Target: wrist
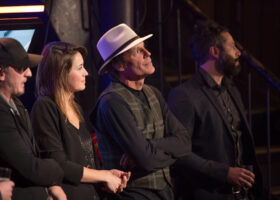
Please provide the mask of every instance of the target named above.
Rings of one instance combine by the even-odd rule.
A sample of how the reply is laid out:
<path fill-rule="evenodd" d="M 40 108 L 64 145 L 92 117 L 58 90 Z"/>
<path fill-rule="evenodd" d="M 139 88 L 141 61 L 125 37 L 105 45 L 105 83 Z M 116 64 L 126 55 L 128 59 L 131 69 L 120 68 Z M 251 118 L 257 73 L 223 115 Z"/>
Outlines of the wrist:
<path fill-rule="evenodd" d="M 102 175 L 101 173 L 102 179 L 101 181 L 106 183 L 110 182 L 109 174 L 107 173 L 111 173 L 107 170 L 102 170 Z"/>

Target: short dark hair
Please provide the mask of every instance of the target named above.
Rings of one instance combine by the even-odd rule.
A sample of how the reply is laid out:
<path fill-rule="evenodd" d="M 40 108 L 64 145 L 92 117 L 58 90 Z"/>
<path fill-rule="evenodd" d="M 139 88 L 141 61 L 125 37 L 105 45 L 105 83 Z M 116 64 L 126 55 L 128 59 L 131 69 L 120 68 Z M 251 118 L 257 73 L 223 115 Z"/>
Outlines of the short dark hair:
<path fill-rule="evenodd" d="M 114 66 L 121 64 L 125 63 L 124 62 L 124 54 L 129 51 L 130 50 L 126 51 L 112 59 L 108 65 L 111 65 L 109 66 L 108 67 L 108 73 L 110 78 L 114 80 L 117 79 L 118 81 L 119 77 L 119 73 L 115 68 Z"/>
<path fill-rule="evenodd" d="M 221 49 L 223 48 L 224 39 L 221 35 L 221 33 L 226 32 L 228 32 L 228 29 L 215 23 L 211 21 L 199 21 L 195 24 L 192 36 L 190 40 L 190 46 L 195 60 L 197 61 L 198 65 L 200 65 L 206 62 L 209 57 L 208 53 L 211 46 L 215 46 Z"/>

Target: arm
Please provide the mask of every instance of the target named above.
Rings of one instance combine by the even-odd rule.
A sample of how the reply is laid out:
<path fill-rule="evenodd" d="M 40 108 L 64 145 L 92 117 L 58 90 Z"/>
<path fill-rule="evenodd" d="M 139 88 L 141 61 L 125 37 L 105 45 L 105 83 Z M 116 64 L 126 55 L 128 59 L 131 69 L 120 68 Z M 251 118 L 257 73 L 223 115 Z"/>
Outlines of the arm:
<path fill-rule="evenodd" d="M 170 154 L 175 158 L 178 158 L 188 154 L 191 152 L 191 132 L 186 129 L 177 119 L 174 115 L 169 108 L 169 107 L 165 100 L 162 96 L 160 92 L 155 88 L 153 88 L 154 91 L 159 101 L 161 107 L 163 119 L 164 120 L 165 132 L 165 136 L 164 138 L 154 139 L 149 141 L 158 148 L 160 148 L 166 152 Z"/>
<path fill-rule="evenodd" d="M 137 167 L 141 169 L 146 171 L 150 171 L 168 166 L 175 162 L 172 156 L 159 149 L 154 148 L 152 144 L 144 138 L 142 134 L 136 127 L 136 123 L 133 115 L 129 109 L 127 104 L 116 94 L 109 94 L 111 95 L 106 95 L 99 101 L 95 125 L 96 128 L 105 129 L 106 132 L 109 133 L 123 151 L 126 154 L 134 161 Z M 105 126 L 98 127 L 101 123 Z"/>
<path fill-rule="evenodd" d="M 114 169 L 112 170 L 98 170 L 86 168 L 84 166 L 83 176 L 81 180 L 81 182 L 92 182 L 90 183 L 104 182 L 107 188 L 110 191 L 114 193 L 122 191 L 126 186 L 126 184 L 130 177 L 130 172 L 123 172 L 119 170 Z"/>
<path fill-rule="evenodd" d="M 64 179 L 74 184 L 78 184 L 82 178 L 83 170 L 83 166 L 80 165 L 69 160 L 65 152 L 62 139 L 62 127 L 65 122 L 59 110 L 57 105 L 50 99 L 46 97 L 38 99 L 35 103 L 33 107 L 31 116 L 34 133 L 39 144 L 41 152 L 44 157 L 52 158 L 56 160 L 64 171 Z"/>
<path fill-rule="evenodd" d="M 61 182 L 63 177 L 63 171 L 55 161 L 50 159 L 41 159 L 36 157 L 32 151 L 31 146 L 22 138 L 28 139 L 28 135 L 24 136 L 21 134 L 28 134 L 25 132 L 19 132 L 16 126 L 12 113 L 8 110 L 4 109 L 0 109 L 0 120 L 1 124 L 0 129 L 0 159 L 4 162 L 8 164 L 11 169 L 17 172 L 26 179 L 32 182 L 37 185 L 46 186 L 57 184 Z"/>

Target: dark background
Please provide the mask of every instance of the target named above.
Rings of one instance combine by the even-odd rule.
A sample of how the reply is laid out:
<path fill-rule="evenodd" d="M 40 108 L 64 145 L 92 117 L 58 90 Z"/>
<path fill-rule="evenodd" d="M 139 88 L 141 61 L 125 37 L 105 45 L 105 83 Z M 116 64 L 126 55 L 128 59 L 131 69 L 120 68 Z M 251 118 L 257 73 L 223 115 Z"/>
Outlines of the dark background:
<path fill-rule="evenodd" d="M 18 14 L 0 15 L 0 30 L 3 26 L 1 21 L 6 18 L 11 18 L 8 23 L 15 18 L 32 17 L 38 17 L 40 24 L 29 51 L 35 53 L 41 53 L 44 45 L 51 41 L 60 40 L 86 46 L 90 52 L 86 60 L 86 67 L 89 73 L 86 90 L 76 95 L 87 116 L 94 105 L 100 92 L 105 88 L 108 81 L 107 77 L 98 77 L 97 71 L 102 62 L 101 58 L 96 49 L 96 43 L 103 33 L 114 25 L 124 22 L 130 25 L 141 36 L 151 33 L 155 35 L 145 43 L 147 47 L 151 52 L 153 61 L 157 73 L 147 78 L 147 82 L 157 87 L 166 97 L 171 89 L 192 76 L 197 68 L 188 45 L 189 38 L 194 24 L 200 16 L 193 12 L 193 7 L 189 5 L 187 0 L 60 0 L 46 1 L 34 0 L 0 0 L 0 6 L 11 5 L 43 4 L 47 7 L 45 13 Z M 235 39 L 270 71 L 280 79 L 280 61 L 279 57 L 280 37 L 280 0 L 194 0 L 191 2 L 198 7 L 206 17 L 228 28 Z M 270 84 L 253 68 L 243 59 L 241 59 L 242 71 L 235 79 L 244 101 L 245 106 L 252 119 L 252 127 L 259 159 L 266 177 L 267 159 L 265 147 L 271 143 L 272 173 L 272 183 L 275 193 L 280 192 L 276 189 L 280 182 L 279 168 L 280 136 L 280 92 Z M 26 93 L 21 98 L 26 107 L 30 110 L 35 99 L 35 84 L 36 68 L 32 77 L 28 83 Z M 267 130 L 270 130 L 271 140 L 267 141 Z M 248 89 L 248 83 L 251 83 L 251 90 Z M 251 82 L 247 79 L 250 73 Z M 270 110 L 267 115 L 267 105 Z M 269 92 L 269 102 L 267 96 Z M 270 120 L 268 125 L 268 115 Z"/>

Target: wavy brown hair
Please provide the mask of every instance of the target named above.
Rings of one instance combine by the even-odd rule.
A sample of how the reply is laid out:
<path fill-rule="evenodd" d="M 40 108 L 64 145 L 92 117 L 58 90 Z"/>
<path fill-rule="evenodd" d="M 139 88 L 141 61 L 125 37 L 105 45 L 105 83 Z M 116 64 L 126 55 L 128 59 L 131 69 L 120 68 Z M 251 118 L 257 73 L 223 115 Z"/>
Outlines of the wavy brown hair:
<path fill-rule="evenodd" d="M 62 112 L 65 116 L 67 121 L 67 114 L 66 110 L 65 97 L 66 93 L 70 92 L 68 81 L 68 75 L 71 69 L 73 60 L 73 56 L 78 52 L 80 52 L 84 59 L 87 54 L 87 51 L 85 47 L 79 46 L 72 44 L 64 42 L 60 42 L 52 42 L 46 45 L 43 50 L 42 53 L 43 58 L 37 69 L 36 82 L 36 88 L 38 97 L 43 96 L 48 96 L 52 98 L 56 103 Z M 84 121 L 82 115 L 78 106 L 74 100 L 74 95 L 72 95 L 70 100 L 70 104 L 74 109 L 80 120 L 80 121 Z"/>

